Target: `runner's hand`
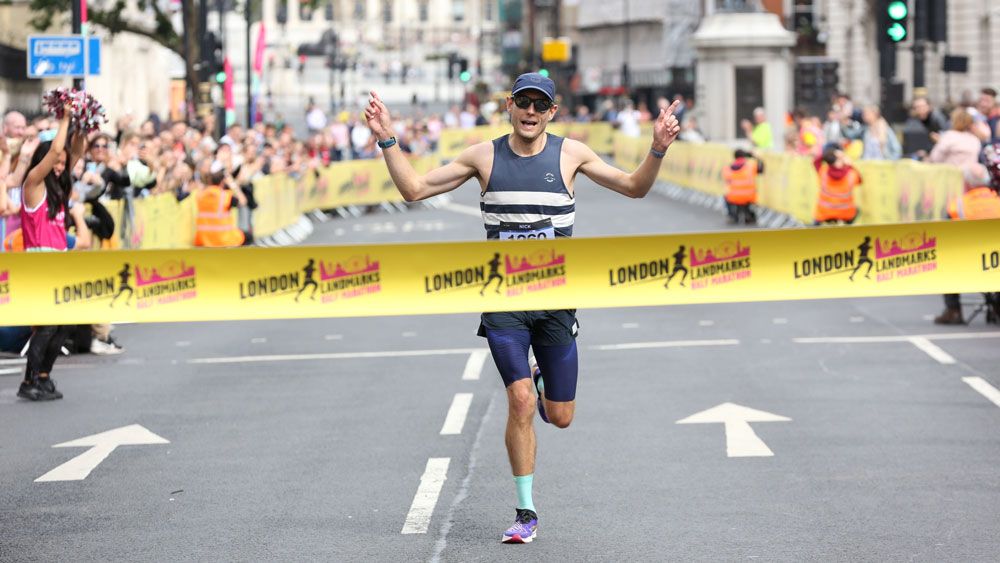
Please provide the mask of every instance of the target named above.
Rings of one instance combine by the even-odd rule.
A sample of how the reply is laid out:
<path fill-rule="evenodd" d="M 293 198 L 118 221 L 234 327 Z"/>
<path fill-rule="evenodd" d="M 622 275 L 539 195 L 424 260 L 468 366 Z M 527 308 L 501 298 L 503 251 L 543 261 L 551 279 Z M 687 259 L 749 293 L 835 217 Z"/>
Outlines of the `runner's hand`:
<path fill-rule="evenodd" d="M 667 108 L 661 110 L 654 124 L 653 139 L 653 148 L 658 151 L 666 151 L 669 146 L 677 137 L 680 131 L 680 125 L 674 113 L 679 105 L 680 101 L 675 101 Z"/>
<path fill-rule="evenodd" d="M 379 97 L 375 91 L 370 91 L 371 99 L 368 105 L 365 109 L 365 115 L 368 127 L 377 140 L 381 141 L 385 141 L 393 136 L 392 118 L 388 109 Z"/>

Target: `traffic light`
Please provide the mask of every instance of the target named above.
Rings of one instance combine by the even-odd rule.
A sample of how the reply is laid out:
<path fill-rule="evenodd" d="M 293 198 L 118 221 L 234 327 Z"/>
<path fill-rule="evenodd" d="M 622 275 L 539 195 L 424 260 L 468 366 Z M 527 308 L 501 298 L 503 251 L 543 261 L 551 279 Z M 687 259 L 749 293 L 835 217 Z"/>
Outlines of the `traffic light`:
<path fill-rule="evenodd" d="M 221 38 L 214 32 L 210 31 L 205 35 L 204 44 L 205 52 L 201 55 L 205 65 L 204 70 L 205 74 L 202 75 L 204 80 L 211 78 L 221 83 L 224 79 L 220 81 L 217 77 L 219 73 L 224 73 L 224 52 Z"/>
<path fill-rule="evenodd" d="M 459 73 L 459 79 L 463 82 L 468 82 L 470 81 L 472 76 L 470 72 L 466 70 Z"/>
<path fill-rule="evenodd" d="M 542 76 L 547 78 L 550 76 L 550 72 L 546 68 L 542 68 L 537 72 Z"/>
<path fill-rule="evenodd" d="M 885 5 L 886 16 L 884 33 L 890 42 L 897 43 L 904 41 L 909 33 L 908 24 L 909 9 L 906 0 L 891 0 Z"/>

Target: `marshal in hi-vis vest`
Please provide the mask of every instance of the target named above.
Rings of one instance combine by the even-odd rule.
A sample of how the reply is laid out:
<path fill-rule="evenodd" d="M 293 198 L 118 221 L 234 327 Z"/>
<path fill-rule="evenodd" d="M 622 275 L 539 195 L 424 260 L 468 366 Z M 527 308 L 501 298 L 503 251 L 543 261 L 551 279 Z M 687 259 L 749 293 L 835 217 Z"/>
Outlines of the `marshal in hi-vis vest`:
<path fill-rule="evenodd" d="M 217 186 L 210 186 L 200 191 L 196 197 L 198 212 L 196 226 L 195 245 L 205 247 L 234 247 L 242 245 L 245 239 L 244 233 L 234 226 L 230 211 L 232 195 L 229 191 L 224 190 Z"/>
<path fill-rule="evenodd" d="M 723 178 L 726 183 L 727 191 L 725 198 L 728 203 L 736 205 L 745 205 L 756 203 L 757 193 L 756 183 L 757 179 L 757 162 L 752 159 L 744 159 L 742 167 L 734 170 L 732 165 L 723 169 Z"/>
<path fill-rule="evenodd" d="M 968 191 L 962 197 L 953 199 L 949 204 L 948 209 L 949 217 L 953 219 L 967 219 L 967 220 L 1000 218 L 1000 196 L 989 187 L 979 187 Z"/>
<path fill-rule="evenodd" d="M 820 189 L 814 215 L 815 220 L 820 222 L 837 220 L 850 221 L 857 215 L 857 209 L 854 201 L 853 192 L 855 188 L 861 181 L 860 175 L 852 168 L 840 179 L 831 178 L 829 165 L 824 163 L 819 170 Z"/>

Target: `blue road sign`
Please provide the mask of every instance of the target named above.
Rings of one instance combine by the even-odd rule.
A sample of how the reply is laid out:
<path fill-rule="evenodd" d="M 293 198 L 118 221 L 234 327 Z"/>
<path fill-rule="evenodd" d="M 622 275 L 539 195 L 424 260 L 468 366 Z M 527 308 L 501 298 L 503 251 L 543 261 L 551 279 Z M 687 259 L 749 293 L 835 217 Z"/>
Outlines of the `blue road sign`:
<path fill-rule="evenodd" d="M 101 62 L 101 38 L 90 36 L 86 51 L 89 69 L 85 62 L 84 36 L 77 35 L 49 36 L 32 35 L 28 37 L 27 54 L 27 74 L 29 78 L 58 77 L 82 77 L 86 75 L 99 75 Z"/>

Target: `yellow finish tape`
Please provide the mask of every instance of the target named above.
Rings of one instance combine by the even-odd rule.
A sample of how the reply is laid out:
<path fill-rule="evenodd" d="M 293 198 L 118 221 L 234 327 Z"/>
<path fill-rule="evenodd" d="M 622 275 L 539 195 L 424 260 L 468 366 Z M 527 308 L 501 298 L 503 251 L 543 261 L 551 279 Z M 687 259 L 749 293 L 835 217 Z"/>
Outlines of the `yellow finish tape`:
<path fill-rule="evenodd" d="M 5 325 L 266 319 L 457 313 L 485 311 L 642 306 L 699 303 L 838 298 L 1000 290 L 1000 220 L 986 220 L 855 227 L 578 239 L 381 245 L 2 254 L 0 258 L 0 317 Z"/>

